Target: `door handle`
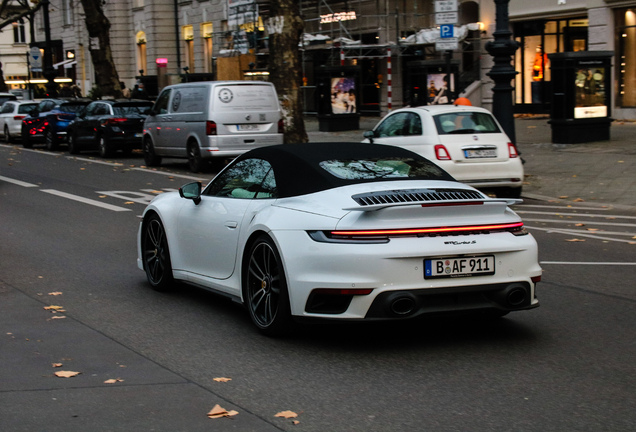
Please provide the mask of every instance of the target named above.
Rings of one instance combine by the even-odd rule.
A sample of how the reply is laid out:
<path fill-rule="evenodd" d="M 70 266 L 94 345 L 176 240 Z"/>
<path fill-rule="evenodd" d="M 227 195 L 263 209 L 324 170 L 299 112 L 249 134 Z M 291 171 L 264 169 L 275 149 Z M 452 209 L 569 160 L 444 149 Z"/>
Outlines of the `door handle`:
<path fill-rule="evenodd" d="M 226 227 L 233 229 L 237 227 L 238 225 L 239 224 L 235 221 L 226 221 L 225 224 Z"/>

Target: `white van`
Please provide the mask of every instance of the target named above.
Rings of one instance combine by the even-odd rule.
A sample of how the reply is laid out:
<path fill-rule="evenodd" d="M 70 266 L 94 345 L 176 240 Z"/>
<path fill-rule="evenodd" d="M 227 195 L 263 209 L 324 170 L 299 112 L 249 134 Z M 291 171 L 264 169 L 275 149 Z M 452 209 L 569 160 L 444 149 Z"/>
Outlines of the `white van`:
<path fill-rule="evenodd" d="M 213 160 L 222 161 L 229 157 L 235 157 L 253 148 L 278 144 L 282 144 L 284 128 L 277 94 L 273 84 L 259 81 L 213 81 L 171 85 L 164 88 L 144 123 L 143 147 L 146 166 L 159 166 L 163 157 L 187 158 L 190 171 L 197 172 L 204 170 Z"/>

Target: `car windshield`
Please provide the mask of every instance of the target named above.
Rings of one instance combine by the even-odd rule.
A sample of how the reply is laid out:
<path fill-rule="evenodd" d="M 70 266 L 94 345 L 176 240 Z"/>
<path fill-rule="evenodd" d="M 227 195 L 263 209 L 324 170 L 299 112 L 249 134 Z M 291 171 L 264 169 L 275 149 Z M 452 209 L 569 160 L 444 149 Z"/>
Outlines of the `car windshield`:
<path fill-rule="evenodd" d="M 456 112 L 437 115 L 433 117 L 436 125 L 437 130 L 440 135 L 453 134 L 468 134 L 491 133 L 500 133 L 500 129 L 494 119 L 489 113 L 477 112 Z"/>
<path fill-rule="evenodd" d="M 144 114 L 147 109 L 151 108 L 152 104 L 140 104 L 138 105 L 131 105 L 117 106 L 113 106 L 113 110 L 115 115 L 135 115 Z"/>
<path fill-rule="evenodd" d="M 327 160 L 319 163 L 320 167 L 337 178 L 349 180 L 386 179 L 416 179 L 439 180 L 446 179 L 447 174 L 434 164 L 426 160 L 418 160 L 409 158 L 395 157 L 390 157 L 386 158 L 369 158 L 350 160 Z"/>
<path fill-rule="evenodd" d="M 35 103 L 33 104 L 23 104 L 19 105 L 18 109 L 18 113 L 20 114 L 24 114 L 29 113 L 39 104 Z"/>
<path fill-rule="evenodd" d="M 85 103 L 83 104 L 63 104 L 58 107 L 59 111 L 70 113 L 76 113 L 78 112 L 88 104 Z"/>
<path fill-rule="evenodd" d="M 0 105 L 1 105 L 10 100 L 14 100 L 18 99 L 14 96 L 0 96 Z"/>

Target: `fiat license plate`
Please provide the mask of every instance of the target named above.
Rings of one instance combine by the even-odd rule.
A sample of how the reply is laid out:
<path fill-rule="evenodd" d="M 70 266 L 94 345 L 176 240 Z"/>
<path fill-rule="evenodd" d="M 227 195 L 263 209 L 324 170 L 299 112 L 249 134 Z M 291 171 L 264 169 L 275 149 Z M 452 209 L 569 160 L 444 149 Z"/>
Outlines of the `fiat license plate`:
<path fill-rule="evenodd" d="M 495 258 L 492 254 L 485 256 L 468 257 L 454 258 L 446 258 L 428 259 L 424 261 L 424 279 L 466 277 L 491 275 L 495 274 Z"/>
<path fill-rule="evenodd" d="M 465 158 L 496 158 L 497 156 L 497 149 L 474 149 L 470 150 L 464 150 Z"/>
<path fill-rule="evenodd" d="M 255 124 L 241 124 L 237 125 L 237 130 L 242 131 L 255 131 L 259 130 L 259 126 Z"/>

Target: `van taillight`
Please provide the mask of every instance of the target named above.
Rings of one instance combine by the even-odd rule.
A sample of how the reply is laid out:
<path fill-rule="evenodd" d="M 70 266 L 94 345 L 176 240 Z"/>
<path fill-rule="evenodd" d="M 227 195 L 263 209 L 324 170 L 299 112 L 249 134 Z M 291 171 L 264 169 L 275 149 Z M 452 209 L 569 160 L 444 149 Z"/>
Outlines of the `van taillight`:
<path fill-rule="evenodd" d="M 508 144 L 509 154 L 509 158 L 516 158 L 518 157 L 518 153 L 516 148 L 514 144 L 510 142 Z"/>
<path fill-rule="evenodd" d="M 283 119 L 280 119 L 278 122 L 278 133 L 284 133 L 285 129 L 284 127 L 284 123 Z"/>
<path fill-rule="evenodd" d="M 206 135 L 217 135 L 217 126 L 215 122 L 213 121 L 206 121 Z"/>
<path fill-rule="evenodd" d="M 434 146 L 435 153 L 437 160 L 451 160 L 450 154 L 447 150 L 444 145 L 439 144 Z"/>

